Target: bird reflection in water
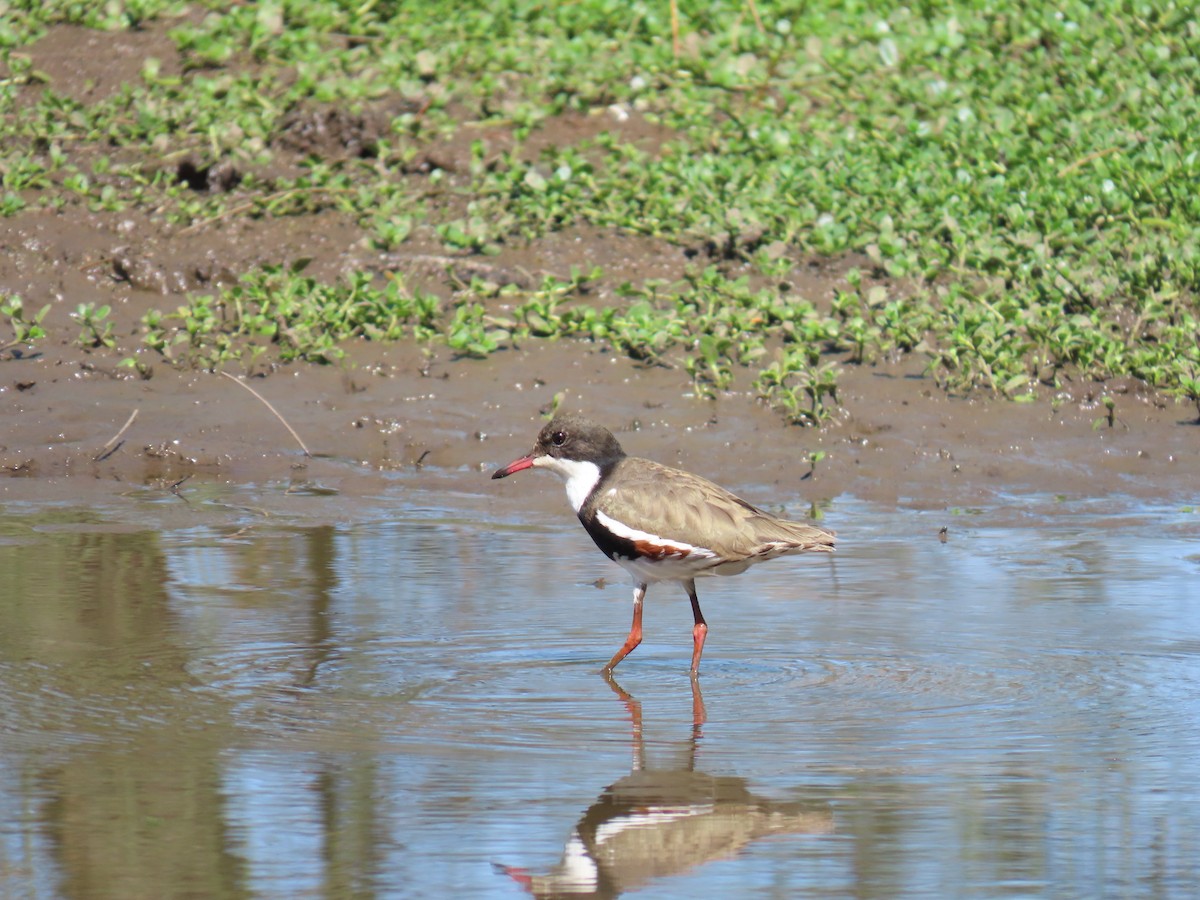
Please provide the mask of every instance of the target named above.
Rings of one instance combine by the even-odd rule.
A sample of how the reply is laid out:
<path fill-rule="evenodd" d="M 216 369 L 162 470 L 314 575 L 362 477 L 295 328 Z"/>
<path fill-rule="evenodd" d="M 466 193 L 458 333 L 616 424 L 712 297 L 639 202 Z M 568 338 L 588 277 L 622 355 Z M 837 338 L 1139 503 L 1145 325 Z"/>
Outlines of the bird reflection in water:
<path fill-rule="evenodd" d="M 751 842 L 772 835 L 826 834 L 833 832 L 833 813 L 822 802 L 779 802 L 750 793 L 744 778 L 711 775 L 695 771 L 695 759 L 706 715 L 698 679 L 692 679 L 693 721 L 684 759 L 677 765 L 663 768 L 647 767 L 640 702 L 629 694 L 609 675 L 605 679 L 629 711 L 632 723 L 633 765 L 631 773 L 607 787 L 583 814 L 567 842 L 561 861 L 546 874 L 534 874 L 518 867 L 496 865 L 498 871 L 514 879 L 536 898 L 579 897 L 613 898 L 659 879 L 679 874 L 711 861 L 733 857 Z"/>

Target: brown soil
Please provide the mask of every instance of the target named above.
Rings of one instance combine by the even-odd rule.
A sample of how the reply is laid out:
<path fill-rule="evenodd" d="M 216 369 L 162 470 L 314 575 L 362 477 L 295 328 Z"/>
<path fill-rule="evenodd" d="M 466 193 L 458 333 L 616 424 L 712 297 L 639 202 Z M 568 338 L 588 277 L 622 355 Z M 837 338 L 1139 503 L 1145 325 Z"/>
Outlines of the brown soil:
<path fill-rule="evenodd" d="M 379 471 L 417 468 L 469 493 L 512 489 L 486 481 L 487 471 L 527 449 L 556 392 L 565 392 L 565 404 L 612 425 L 630 451 L 702 472 L 763 500 L 773 485 L 777 502 L 806 503 L 844 495 L 938 508 L 1010 503 L 1010 495 L 1039 491 L 1081 496 L 1116 494 L 1192 503 L 1200 489 L 1193 410 L 1159 399 L 1136 384 L 1078 385 L 1033 404 L 947 396 L 922 374 L 919 359 L 845 369 L 841 379 L 842 416 L 821 431 L 787 426 L 744 390 L 710 400 L 695 397 L 683 368 L 644 367 L 594 344 L 533 342 L 485 360 L 456 360 L 447 349 L 361 343 L 349 346 L 345 365 L 287 365 L 250 381 L 281 413 L 315 454 L 309 460 L 260 401 L 225 378 L 152 361 L 152 377 L 140 379 L 116 364 L 137 342 L 139 317 L 149 308 L 173 309 L 186 291 L 210 289 L 255 266 L 312 258 L 308 273 L 325 280 L 356 270 L 401 271 L 410 282 L 449 291 L 446 274 L 522 284 L 599 265 L 605 272 L 597 291 L 602 302 L 623 282 L 678 281 L 689 267 L 713 263 L 737 270 L 715 247 L 678 247 L 662 240 L 573 227 L 489 258 L 451 255 L 423 231 L 398 253 L 368 251 L 359 226 L 331 210 L 276 219 L 235 216 L 184 230 L 143 212 L 103 213 L 69 204 L 62 212 L 34 210 L 0 221 L 0 291 L 20 293 L 30 311 L 50 302 L 49 338 L 0 363 L 0 473 L 0 498 L 70 496 L 86 504 L 90 495 L 133 483 L 168 487 L 188 475 L 243 481 L 302 478 L 355 495 L 375 490 Z M 163 29 L 106 36 L 64 26 L 30 49 L 35 67 L 50 76 L 53 88 L 84 101 L 109 94 L 152 54 L 170 71 L 178 63 Z M 292 153 L 369 156 L 382 119 L 394 109 L 356 115 L 314 110 L 288 118 L 275 145 L 281 168 Z M 123 352 L 81 350 L 69 311 L 85 303 L 111 304 Z M 778 289 L 826 305 L 855 259 L 799 266 Z M 600 130 L 601 123 L 573 115 L 543 125 L 527 148 L 574 141 Z M 237 172 L 186 170 L 186 160 L 160 159 L 198 189 L 238 193 Z M 427 149 L 424 158 L 451 172 L 480 134 L 464 127 L 460 139 Z M 653 150 L 666 137 L 635 117 L 602 123 Z M 1099 399 L 1105 391 L 1116 400 L 1116 421 L 1109 426 Z M 103 39 L 106 54 L 75 52 L 82 43 Z M 108 443 L 135 410 L 137 417 L 116 443 Z M 809 453 L 826 452 L 810 475 Z M 420 164 L 402 178 L 424 179 Z M 503 134 L 484 135 L 502 149 Z"/>

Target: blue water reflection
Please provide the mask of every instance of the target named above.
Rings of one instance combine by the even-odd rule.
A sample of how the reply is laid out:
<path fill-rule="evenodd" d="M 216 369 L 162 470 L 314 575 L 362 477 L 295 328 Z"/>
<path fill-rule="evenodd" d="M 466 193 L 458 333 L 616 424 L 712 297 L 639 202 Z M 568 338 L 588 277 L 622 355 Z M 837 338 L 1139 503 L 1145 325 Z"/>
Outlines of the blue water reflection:
<path fill-rule="evenodd" d="M 232 896 L 520 897 L 640 895 L 659 897 L 1193 896 L 1200 886 L 1200 643 L 1196 513 L 1178 508 L 1034 497 L 962 514 L 880 508 L 842 498 L 828 513 L 843 542 L 833 558 L 782 560 L 703 586 L 711 634 L 698 687 L 688 677 L 691 617 L 684 594 L 662 585 L 647 598 L 646 643 L 621 665 L 619 685 L 597 674 L 628 628 L 630 589 L 570 518 L 523 519 L 480 498 L 424 495 L 349 504 L 329 496 L 283 497 L 272 487 L 212 489 L 219 501 L 182 516 L 136 495 L 98 511 L 17 507 L 0 510 L 0 568 L 6 575 L 0 671 L 0 895 L 17 897 Z"/>

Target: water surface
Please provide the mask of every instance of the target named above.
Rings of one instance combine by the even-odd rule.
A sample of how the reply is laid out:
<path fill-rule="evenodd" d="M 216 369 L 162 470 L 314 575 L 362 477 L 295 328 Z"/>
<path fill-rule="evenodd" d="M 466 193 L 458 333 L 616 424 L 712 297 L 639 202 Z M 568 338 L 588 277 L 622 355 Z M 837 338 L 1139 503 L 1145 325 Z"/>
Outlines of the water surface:
<path fill-rule="evenodd" d="M 565 510 L 546 517 L 482 496 L 420 492 L 400 478 L 379 497 L 350 499 L 286 486 L 192 485 L 186 501 L 161 491 L 135 490 L 93 507 L 15 502 L 0 508 L 0 896 L 17 898 L 586 896 L 891 897 L 1192 897 L 1200 888 L 1200 514 L 1179 506 L 1018 496 L 986 509 L 929 512 L 837 500 L 826 515 L 843 540 L 837 555 L 772 561 L 744 575 L 698 585 L 711 630 L 699 683 L 689 680 L 691 614 L 682 589 L 655 585 L 647 598 L 646 641 L 608 682 L 597 673 L 627 632 L 632 591 Z"/>

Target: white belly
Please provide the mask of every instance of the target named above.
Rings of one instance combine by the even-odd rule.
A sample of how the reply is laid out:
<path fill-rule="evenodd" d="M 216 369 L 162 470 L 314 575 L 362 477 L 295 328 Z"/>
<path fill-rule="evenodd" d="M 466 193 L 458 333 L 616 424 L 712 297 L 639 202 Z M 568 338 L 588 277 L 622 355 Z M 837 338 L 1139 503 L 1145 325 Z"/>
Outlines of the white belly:
<path fill-rule="evenodd" d="M 636 582 L 643 583 L 684 580 L 714 574 L 727 574 L 713 570 L 720 565 L 711 555 L 685 557 L 669 557 L 658 560 L 639 558 L 632 559 L 620 556 L 614 558 L 615 562 L 631 574 Z"/>

